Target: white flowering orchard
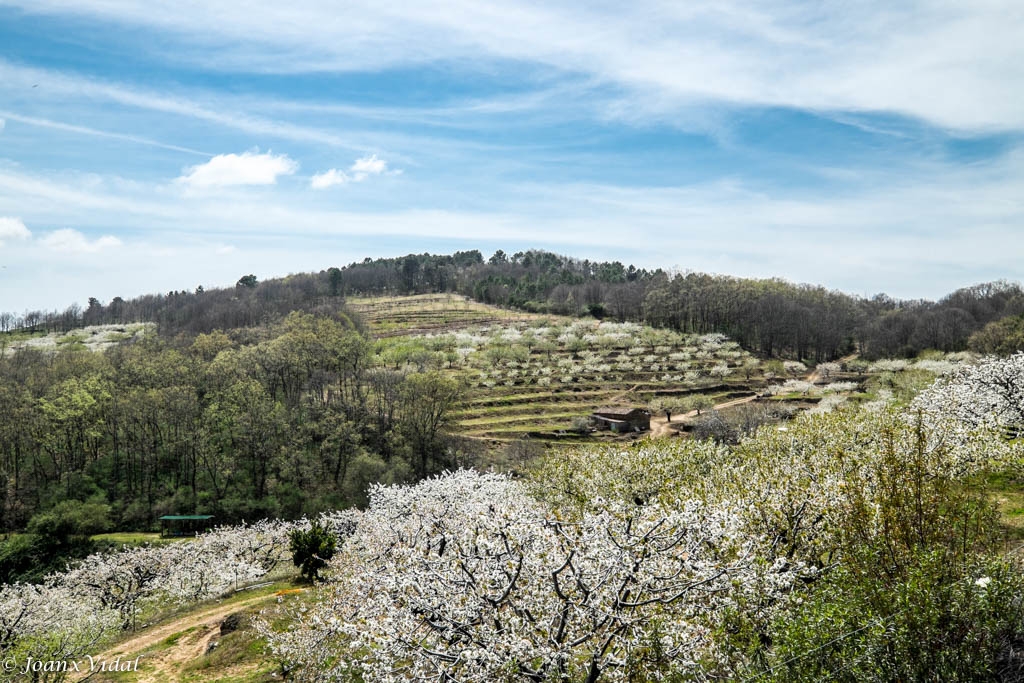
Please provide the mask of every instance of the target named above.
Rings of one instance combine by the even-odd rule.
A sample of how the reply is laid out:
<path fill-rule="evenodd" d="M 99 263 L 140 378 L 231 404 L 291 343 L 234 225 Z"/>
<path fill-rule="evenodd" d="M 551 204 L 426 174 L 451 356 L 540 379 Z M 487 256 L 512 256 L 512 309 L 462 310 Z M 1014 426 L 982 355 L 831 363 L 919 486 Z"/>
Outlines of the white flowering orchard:
<path fill-rule="evenodd" d="M 747 588 L 786 592 L 796 565 L 764 563 L 757 553 L 758 540 L 742 530 L 741 518 L 728 506 L 709 506 L 696 500 L 641 504 L 593 497 L 582 509 L 561 512 L 532 497 L 522 485 L 503 476 L 461 471 L 407 487 L 374 487 L 368 511 L 333 563 L 330 580 L 315 604 L 296 618 L 292 628 L 280 634 L 262 625 L 276 655 L 291 665 L 297 678 L 328 679 L 355 665 L 367 681 L 432 680 L 629 680 L 671 668 L 686 669 L 715 654 L 711 633 L 723 611 Z"/>
<path fill-rule="evenodd" d="M 309 522 L 262 521 L 251 525 L 218 528 L 191 541 L 123 549 L 90 555 L 65 571 L 50 575 L 42 585 L 11 584 L 0 587 L 0 655 L 12 656 L 23 663 L 29 657 L 42 661 L 70 660 L 97 653 L 96 646 L 105 638 L 135 625 L 135 619 L 143 604 L 166 601 L 187 602 L 211 598 L 264 576 L 288 556 L 288 530 Z"/>
<path fill-rule="evenodd" d="M 981 506 L 976 517 L 944 517 L 943 508 L 972 493 L 961 478 L 1020 461 L 1021 444 L 1005 437 L 1024 423 L 1024 354 L 962 365 L 927 389 L 907 408 L 882 400 L 868 409 L 837 405 L 829 414 L 806 414 L 783 426 L 766 426 L 733 448 L 691 440 L 617 450 L 587 449 L 550 458 L 531 483 L 463 470 L 408 486 L 373 486 L 368 510 L 327 513 L 320 521 L 343 541 L 326 574 L 328 582 L 295 608 L 290 626 L 281 630 L 259 619 L 256 625 L 293 680 L 432 681 L 548 680 L 599 681 L 656 680 L 671 673 L 698 678 L 710 671 L 728 671 L 730 653 L 723 648 L 721 630 L 737 614 L 762 625 L 796 602 L 805 584 L 847 560 L 859 546 L 886 547 L 882 571 L 909 559 L 917 546 L 967 538 L 967 525 L 990 522 Z M 91 652 L 105 637 L 131 626 L 142 605 L 164 601 L 196 601 L 262 578 L 288 557 L 288 531 L 309 525 L 304 520 L 219 528 L 192 541 L 91 555 L 39 586 L 16 584 L 0 587 L 0 654 L 41 659 L 74 658 Z M 989 590 L 989 577 L 976 579 L 978 589 Z"/>

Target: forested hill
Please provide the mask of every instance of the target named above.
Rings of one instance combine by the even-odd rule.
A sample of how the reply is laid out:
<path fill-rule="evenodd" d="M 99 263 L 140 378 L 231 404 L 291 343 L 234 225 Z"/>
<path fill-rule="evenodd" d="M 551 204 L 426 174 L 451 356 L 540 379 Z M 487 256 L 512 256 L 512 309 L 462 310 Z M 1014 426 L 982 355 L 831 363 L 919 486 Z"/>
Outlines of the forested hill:
<path fill-rule="evenodd" d="M 866 357 L 912 356 L 927 348 L 954 351 L 966 349 L 971 335 L 996 319 L 1024 315 L 1024 292 L 1019 284 L 1000 281 L 960 289 L 938 301 L 900 301 L 882 294 L 868 300 L 815 285 L 794 284 L 781 279 L 751 279 L 700 273 L 670 274 L 660 269 L 651 271 L 615 262 L 592 262 L 541 251 L 518 252 L 510 256 L 499 250 L 486 261 L 478 251 L 460 252 L 451 256 L 411 255 L 399 258 L 370 260 L 347 266 L 334 275 L 344 293 L 419 293 L 451 290 L 490 304 L 571 315 L 588 314 L 641 322 L 693 333 L 719 332 L 729 335 L 745 347 L 766 356 L 782 356 L 819 361 L 837 357 L 856 344 Z"/>
<path fill-rule="evenodd" d="M 1024 314 L 1024 291 L 1018 283 L 999 281 L 962 288 L 937 301 L 900 301 L 882 294 L 867 299 L 812 285 L 791 283 L 781 279 L 752 279 L 700 273 L 672 273 L 640 269 L 617 262 L 594 262 L 534 250 L 508 255 L 499 250 L 486 261 L 477 249 L 448 255 L 426 254 L 364 261 L 339 268 L 260 281 L 253 275 L 242 276 L 234 288 L 142 296 L 128 301 L 118 297 L 105 304 L 93 298 L 86 309 L 74 305 L 62 312 L 31 311 L 21 315 L 0 313 L 0 331 L 21 328 L 65 331 L 87 324 L 153 321 L 165 337 L 263 325 L 276 321 L 295 310 L 317 314 L 341 315 L 345 296 L 456 292 L 486 303 L 538 312 L 617 318 L 695 333 L 722 332 L 757 354 L 818 361 L 833 359 L 856 346 L 866 358 L 912 356 L 927 348 L 953 352 L 968 348 L 970 337 L 992 322 L 1004 321 L 976 337 L 977 351 L 996 352 L 1007 333 L 1018 334 Z"/>
<path fill-rule="evenodd" d="M 186 341 L 197 334 L 236 329 L 259 327 L 282 321 L 290 312 L 299 311 L 320 316 L 340 318 L 347 324 L 357 324 L 346 315 L 337 280 L 331 280 L 327 272 L 294 275 L 261 281 L 251 274 L 242 276 L 234 287 L 209 289 L 199 286 L 193 291 L 172 291 L 165 294 L 149 294 L 126 300 L 118 296 L 105 304 L 91 296 L 85 309 L 75 304 L 62 311 L 28 311 L 21 315 L 0 312 L 0 332 L 19 330 L 31 332 L 66 332 L 83 326 L 137 322 L 155 322 L 162 337 L 166 338 L 183 337 Z"/>

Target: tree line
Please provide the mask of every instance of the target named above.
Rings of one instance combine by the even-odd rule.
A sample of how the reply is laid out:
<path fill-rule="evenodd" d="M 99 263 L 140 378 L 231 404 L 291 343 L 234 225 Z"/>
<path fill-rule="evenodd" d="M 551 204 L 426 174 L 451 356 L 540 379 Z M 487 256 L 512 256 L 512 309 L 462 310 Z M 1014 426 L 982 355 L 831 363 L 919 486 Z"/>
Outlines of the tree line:
<path fill-rule="evenodd" d="M 354 294 L 405 294 L 454 291 L 488 304 L 567 315 L 590 315 L 645 323 L 689 333 L 725 333 L 760 355 L 818 361 L 833 360 L 857 347 L 866 358 L 911 357 L 926 349 L 957 351 L 968 349 L 971 335 L 1004 318 L 1024 315 L 1024 291 L 1019 284 L 1001 281 L 961 288 L 937 301 L 898 300 L 883 294 L 868 299 L 814 285 L 796 284 L 780 279 L 752 279 L 691 272 L 681 273 L 641 269 L 618 262 L 594 262 L 533 250 L 508 255 L 499 250 L 487 260 L 476 250 L 445 256 L 427 254 L 363 261 L 332 271 L 339 292 Z M 999 345 L 1008 333 L 1002 333 L 995 342 L 990 336 L 976 340 L 979 352 Z"/>
<path fill-rule="evenodd" d="M 117 296 L 105 304 L 95 297 L 89 297 L 86 308 L 73 304 L 63 310 L 32 310 L 22 313 L 0 312 L 0 333 L 14 332 L 37 333 L 69 332 L 82 326 L 139 322 L 154 322 L 163 337 L 188 336 L 220 330 L 257 327 L 279 321 L 292 311 L 301 311 L 323 316 L 348 317 L 337 284 L 332 288 L 331 272 L 298 274 L 260 281 L 252 274 L 242 276 L 234 287 L 172 291 L 165 294 L 149 294 L 127 299 Z"/>
<path fill-rule="evenodd" d="M 157 322 L 161 336 L 193 335 L 219 329 L 251 328 L 275 322 L 294 309 L 321 315 L 343 315 L 346 295 L 396 295 L 454 292 L 485 303 L 539 312 L 641 322 L 687 333 L 725 333 L 762 356 L 816 361 L 833 360 L 857 348 L 866 358 L 911 357 L 928 348 L 951 352 L 971 348 L 980 352 L 1019 348 L 1020 334 L 1012 324 L 995 325 L 1006 318 L 1024 316 L 1024 291 L 1018 283 L 998 281 L 961 288 L 937 301 L 895 299 L 881 293 L 868 299 L 814 285 L 796 284 L 780 279 L 753 279 L 700 273 L 642 269 L 620 263 L 582 260 L 535 249 L 508 255 L 500 249 L 486 261 L 477 249 L 448 255 L 412 254 L 403 257 L 371 259 L 322 271 L 260 281 L 253 275 L 242 276 L 234 288 L 171 292 L 124 299 L 117 297 L 105 304 L 92 297 L 84 310 L 76 304 L 63 311 L 28 311 L 23 314 L 0 313 L 0 331 L 67 331 L 83 325 L 142 321 Z"/>
<path fill-rule="evenodd" d="M 63 500 L 106 506 L 97 527 L 148 529 L 160 515 L 210 513 L 223 523 L 269 517 L 289 518 L 361 504 L 370 482 L 418 480 L 452 465 L 456 445 L 443 434 L 447 412 L 460 397 L 460 384 L 429 367 L 381 368 L 373 362 L 373 345 L 347 319 L 294 312 L 276 324 L 257 329 L 203 332 L 187 340 L 153 336 L 99 353 L 69 347 L 52 353 L 26 348 L 0 359 L 0 510 L 0 530 L 19 530 Z"/>

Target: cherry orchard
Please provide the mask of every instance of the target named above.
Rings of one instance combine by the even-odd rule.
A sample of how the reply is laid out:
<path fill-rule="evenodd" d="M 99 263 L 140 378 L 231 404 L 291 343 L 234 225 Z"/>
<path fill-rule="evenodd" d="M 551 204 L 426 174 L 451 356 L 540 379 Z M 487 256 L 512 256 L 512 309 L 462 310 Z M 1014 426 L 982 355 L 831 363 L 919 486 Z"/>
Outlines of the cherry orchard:
<path fill-rule="evenodd" d="M 994 521 L 983 495 L 963 489 L 962 478 L 1019 461 L 1021 449 L 984 424 L 967 424 L 940 410 L 924 419 L 917 408 L 906 410 L 891 404 L 862 409 L 850 405 L 828 414 L 806 414 L 783 426 L 766 426 L 734 448 L 692 441 L 615 450 L 585 449 L 550 458 L 530 484 L 464 470 L 408 487 L 373 487 L 369 509 L 345 528 L 354 530 L 332 563 L 332 575 L 315 602 L 295 615 L 291 628 L 278 633 L 265 621 L 260 627 L 275 654 L 297 680 L 357 679 L 379 681 L 436 680 L 628 680 L 672 671 L 696 675 L 738 670 L 737 653 L 723 651 L 722 627 L 738 619 L 762 631 L 823 573 L 858 560 L 860 548 L 883 548 L 886 561 L 878 570 L 898 578 L 912 566 L 922 548 L 947 548 L 955 554 L 974 530 Z"/>
<path fill-rule="evenodd" d="M 291 625 L 279 631 L 267 617 L 256 626 L 294 680 L 633 680 L 666 676 L 744 678 L 750 651 L 729 647 L 729 634 L 747 628 L 763 641 L 835 568 L 868 572 L 897 586 L 917 569 L 921 553 L 940 552 L 949 581 L 995 594 L 1009 586 L 999 572 L 969 575 L 986 549 L 995 511 L 973 475 L 1020 464 L 1022 443 L 1005 437 L 1020 425 L 1024 354 L 963 367 L 920 394 L 908 409 L 895 405 L 843 406 L 828 414 L 805 414 L 782 426 L 766 426 L 733 448 L 697 441 L 644 445 L 618 450 L 586 449 L 550 457 L 530 481 L 463 470 L 409 486 L 373 486 L 368 510 L 329 513 L 319 519 L 342 543 L 328 570 L 328 582 L 292 613 Z M 142 606 L 167 601 L 188 602 L 213 597 L 263 577 L 287 558 L 288 531 L 310 523 L 264 522 L 203 534 L 191 542 L 95 554 L 38 586 L 17 584 L 0 587 L 0 654 L 49 659 L 80 657 L 117 632 L 132 627 Z"/>
<path fill-rule="evenodd" d="M 185 603 L 214 597 L 263 577 L 287 556 L 289 529 L 309 524 L 305 520 L 297 522 L 263 521 L 250 525 L 218 528 L 190 542 L 132 548 L 90 555 L 66 571 L 49 576 L 42 585 L 12 584 L 0 587 L 0 655 L 15 656 L 18 660 L 67 661 L 96 653 L 96 645 L 108 637 L 135 626 L 136 617 L 143 603 L 169 601 Z"/>
<path fill-rule="evenodd" d="M 292 675 L 317 680 L 343 676 L 345 670 L 355 666 L 368 680 L 486 680 L 509 678 L 538 681 L 567 676 L 574 680 L 627 680 L 673 667 L 694 668 L 716 656 L 712 632 L 745 592 L 756 592 L 762 602 L 784 596 L 802 566 L 784 561 L 765 563 L 765 540 L 746 533 L 738 513 L 726 505 L 709 506 L 696 499 L 644 504 L 594 497 L 581 510 L 555 509 L 531 496 L 524 485 L 500 475 L 458 471 L 408 487 L 373 487 L 370 506 L 333 564 L 333 576 L 316 603 L 283 634 L 264 623 L 261 627 L 276 655 L 299 669 Z"/>

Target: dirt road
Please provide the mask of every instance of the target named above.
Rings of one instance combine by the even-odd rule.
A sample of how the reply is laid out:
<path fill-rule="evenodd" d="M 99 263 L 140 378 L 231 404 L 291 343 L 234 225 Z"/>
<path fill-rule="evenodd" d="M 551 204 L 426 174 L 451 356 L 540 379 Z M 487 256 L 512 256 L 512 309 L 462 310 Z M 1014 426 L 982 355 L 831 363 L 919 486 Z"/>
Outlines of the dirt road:
<path fill-rule="evenodd" d="M 815 369 L 806 377 L 805 381 L 814 384 L 823 379 L 817 369 Z M 834 361 L 842 364 L 852 360 L 858 357 L 859 353 L 855 352 Z"/>
<path fill-rule="evenodd" d="M 670 424 L 664 416 L 652 416 L 650 438 L 660 438 L 672 435 L 673 431 Z M 752 393 L 751 395 L 741 398 L 728 401 L 712 406 L 712 410 L 721 410 L 750 402 L 756 399 L 757 393 Z M 805 381 L 813 384 L 821 379 L 820 373 L 815 369 L 806 376 Z M 687 418 L 697 416 L 697 411 L 693 410 L 673 417 L 676 421 Z M 836 362 L 845 363 L 858 357 L 856 352 L 841 358 Z"/>
<path fill-rule="evenodd" d="M 219 638 L 221 621 L 228 615 L 259 603 L 275 600 L 275 595 L 269 594 L 208 606 L 146 630 L 102 653 L 95 660 L 110 662 L 120 656 L 122 662 L 142 655 L 133 678 L 126 674 L 88 673 L 74 680 L 84 681 L 133 680 L 139 683 L 154 683 L 179 680 L 183 667 L 206 653 L 211 642 Z M 173 639 L 166 647 L 147 653 L 146 651 L 169 640 Z"/>
<path fill-rule="evenodd" d="M 670 425 L 675 424 L 683 419 L 698 416 L 698 410 L 693 410 L 677 415 L 673 415 L 674 422 L 669 423 L 664 416 L 652 416 L 651 421 L 651 438 L 659 438 L 671 435 L 673 431 Z M 720 410 L 750 402 L 756 399 L 757 393 L 753 393 L 748 396 L 716 404 L 710 408 L 703 409 L 702 412 L 706 412 L 709 410 Z"/>

